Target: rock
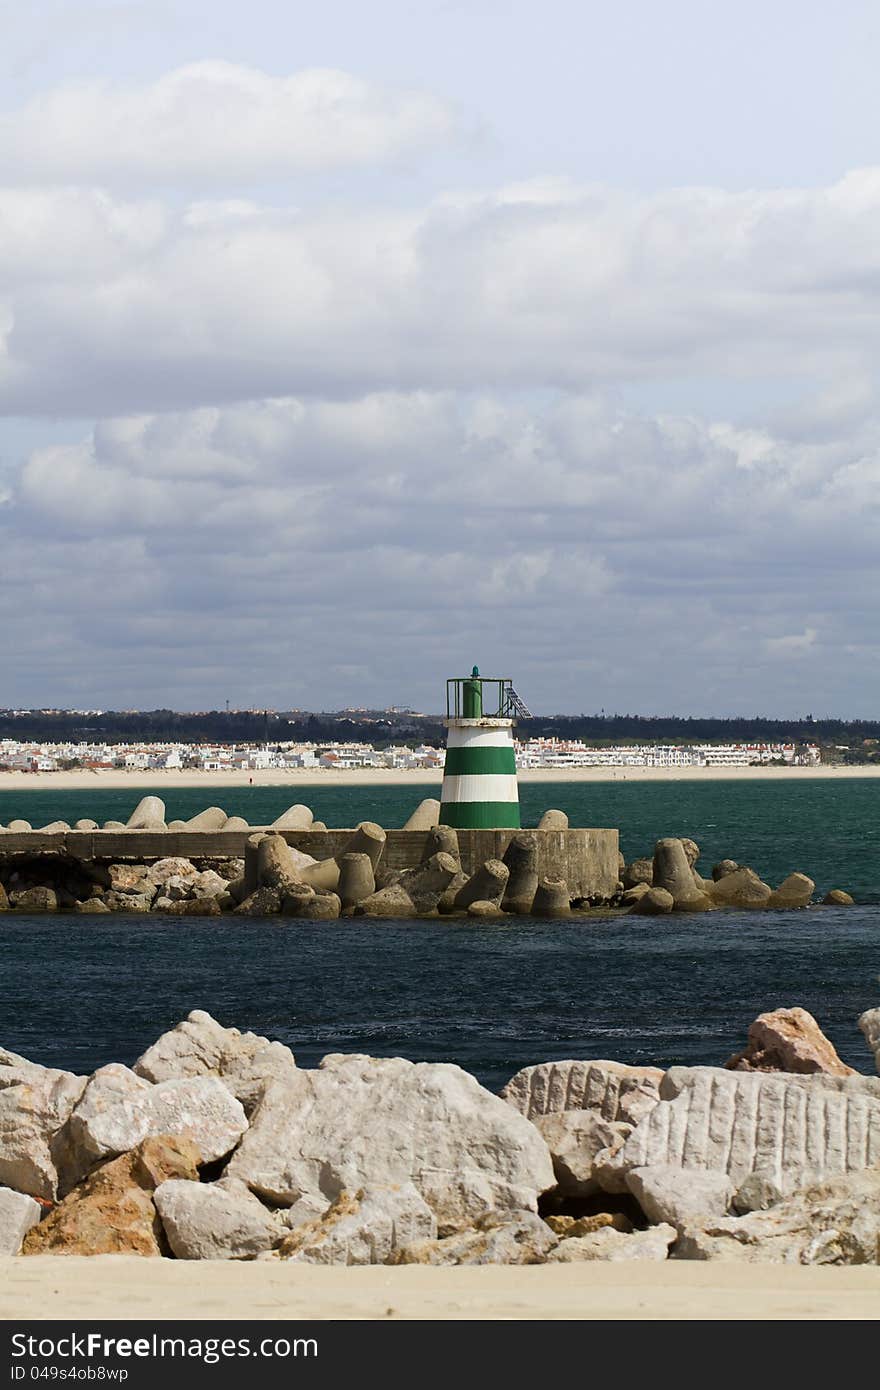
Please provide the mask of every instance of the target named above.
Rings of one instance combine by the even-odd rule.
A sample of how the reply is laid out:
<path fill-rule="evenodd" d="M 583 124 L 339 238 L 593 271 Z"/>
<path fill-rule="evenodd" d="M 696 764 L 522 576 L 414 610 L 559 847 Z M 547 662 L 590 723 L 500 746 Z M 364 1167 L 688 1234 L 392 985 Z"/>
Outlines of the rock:
<path fill-rule="evenodd" d="M 622 892 L 620 902 L 623 907 L 633 908 L 651 889 L 647 883 L 640 883 L 631 888 Z"/>
<path fill-rule="evenodd" d="M 163 1230 L 152 1197 L 157 1187 L 172 1177 L 197 1181 L 200 1156 L 197 1146 L 189 1139 L 176 1136 L 156 1136 L 145 1140 L 133 1151 L 101 1166 L 26 1235 L 22 1254 L 82 1255 L 119 1254 L 158 1256 L 165 1253 Z"/>
<path fill-rule="evenodd" d="M 0 1256 L 13 1256 L 18 1255 L 25 1237 L 30 1229 L 40 1221 L 42 1209 L 39 1203 L 31 1197 L 24 1194 L 5 1187 L 0 1187 Z"/>
<path fill-rule="evenodd" d="M 282 813 L 272 824 L 272 829 L 279 830 L 307 830 L 312 827 L 314 818 L 310 808 L 301 804 L 295 804 Z"/>
<path fill-rule="evenodd" d="M 433 1212 L 411 1182 L 397 1186 L 364 1188 L 353 1194 L 343 1191 L 319 1220 L 299 1226 L 279 1245 L 279 1256 L 298 1263 L 345 1265 L 375 1265 L 388 1263 L 397 1252 L 415 1242 L 436 1240 L 437 1226 Z"/>
<path fill-rule="evenodd" d="M 15 818 L 9 822 L 7 828 L 9 832 L 16 833 L 24 833 L 31 832 L 32 826 L 30 822 L 19 818 Z"/>
<path fill-rule="evenodd" d="M 159 829 L 165 829 L 166 804 L 157 796 L 147 795 L 140 801 L 127 822 L 125 828 L 146 830 Z"/>
<path fill-rule="evenodd" d="M 225 1028 L 204 1010 L 193 1010 L 186 1019 L 159 1037 L 134 1064 L 133 1073 L 153 1083 L 190 1077 L 214 1076 L 221 1081 L 250 1114 L 270 1081 L 287 1081 L 297 1069 L 294 1056 L 287 1046 L 250 1032 L 241 1033 L 237 1028 Z"/>
<path fill-rule="evenodd" d="M 567 1215 L 550 1215 L 544 1218 L 551 1230 L 561 1238 L 575 1238 L 593 1233 L 604 1228 L 609 1227 L 624 1233 L 630 1233 L 633 1229 L 632 1223 L 624 1213 L 599 1212 L 592 1216 L 577 1218 Z"/>
<path fill-rule="evenodd" d="M 504 911 L 520 914 L 531 913 L 538 885 L 537 858 L 537 840 L 534 833 L 525 832 L 513 836 L 504 853 L 502 861 L 508 869 L 509 876 L 501 904 Z"/>
<path fill-rule="evenodd" d="M 223 829 L 228 819 L 227 814 L 221 807 L 209 807 L 186 821 L 185 829 L 195 831 L 211 831 Z"/>
<path fill-rule="evenodd" d="M 215 898 L 224 892 L 227 887 L 227 881 L 220 876 L 216 871 L 209 869 L 196 874 L 191 880 L 190 893 L 194 899 L 202 899 Z"/>
<path fill-rule="evenodd" d="M 793 873 L 787 877 L 779 887 L 773 892 L 767 900 L 767 907 L 772 909 L 783 908 L 802 908 L 807 906 L 810 902 L 815 889 L 815 882 L 802 873 Z"/>
<path fill-rule="evenodd" d="M 127 1101 L 138 1099 L 151 1090 L 151 1084 L 124 1065 L 112 1063 L 98 1069 L 90 1076 L 79 1100 L 53 1141 L 53 1155 L 58 1172 L 58 1191 L 63 1197 L 99 1162 L 107 1157 L 103 1148 L 94 1145 L 87 1127 L 87 1121 Z"/>
<path fill-rule="evenodd" d="M 342 905 L 338 895 L 330 892 L 313 893 L 309 898 L 301 898 L 294 914 L 297 919 L 306 920 L 321 921 L 334 920 L 340 917 Z"/>
<path fill-rule="evenodd" d="M 590 1235 L 563 1240 L 548 1257 L 548 1263 L 573 1263 L 582 1261 L 603 1260 L 614 1262 L 630 1260 L 666 1260 L 677 1235 L 675 1228 L 667 1224 L 661 1224 L 647 1230 L 624 1234 L 608 1226 Z"/>
<path fill-rule="evenodd" d="M 739 1217 L 718 1219 L 684 1232 L 675 1251 L 675 1258 L 811 1265 L 877 1264 L 880 1245 L 880 1170 L 854 1172 L 815 1184 L 794 1193 L 774 1207 Z"/>
<path fill-rule="evenodd" d="M 712 879 L 716 882 L 730 874 L 736 872 L 740 866 L 734 861 L 730 859 L 726 859 L 714 864 L 712 871 Z"/>
<path fill-rule="evenodd" d="M 285 886 L 281 907 L 281 913 L 285 916 L 296 916 L 306 900 L 313 898 L 316 891 L 308 885 L 299 883 L 290 883 Z M 235 905 L 234 898 L 231 905 Z"/>
<path fill-rule="evenodd" d="M 132 1095 L 84 1118 L 81 1129 L 83 1146 L 99 1157 L 113 1156 L 133 1149 L 146 1138 L 161 1135 L 186 1135 L 197 1144 L 204 1162 L 210 1162 L 228 1155 L 248 1126 L 242 1105 L 218 1078 L 211 1076 L 198 1076 L 163 1081 L 136 1095 Z"/>
<path fill-rule="evenodd" d="M 232 816 L 227 819 L 223 827 L 223 831 L 249 831 L 250 827 L 248 821 L 242 817 L 238 816 Z"/>
<path fill-rule="evenodd" d="M 823 899 L 823 905 L 833 905 L 837 906 L 854 905 L 854 899 L 850 894 L 843 890 L 837 889 L 831 889 Z"/>
<path fill-rule="evenodd" d="M 79 913 L 92 915 L 96 915 L 104 913 L 109 913 L 110 909 L 102 899 L 98 898 L 90 898 L 76 903 L 74 910 Z"/>
<path fill-rule="evenodd" d="M 65 821 L 57 820 L 46 825 L 40 828 L 40 833 L 47 834 L 55 834 L 69 832 L 71 828 L 69 824 Z"/>
<path fill-rule="evenodd" d="M 571 1110 L 578 1111 L 590 1110 L 604 1120 L 637 1125 L 660 1100 L 660 1086 L 664 1073 L 658 1068 L 630 1066 L 613 1061 L 564 1060 L 537 1064 L 517 1072 L 500 1092 L 500 1097 L 528 1118 Z"/>
<path fill-rule="evenodd" d="M 163 858 L 153 863 L 147 870 L 147 878 L 159 890 L 164 889 L 169 883 L 177 880 L 184 881 L 193 881 L 197 877 L 198 871 L 193 863 L 186 858 L 173 856 Z"/>
<path fill-rule="evenodd" d="M 42 1067 L 12 1053 L 0 1050 L 0 1184 L 41 1199 L 52 1200 L 56 1197 L 58 1178 L 53 1149 L 54 1138 L 68 1118 L 86 1086 L 86 1078 L 63 1071 Z"/>
<path fill-rule="evenodd" d="M 736 1054 L 724 1064 L 730 1070 L 813 1074 L 818 1072 L 838 1076 L 855 1075 L 853 1069 L 843 1063 L 832 1044 L 822 1032 L 815 1018 L 805 1010 L 796 1007 L 791 1009 L 779 1009 L 759 1015 L 748 1029 L 748 1044 L 744 1052 Z"/>
<path fill-rule="evenodd" d="M 570 916 L 570 894 L 566 880 L 560 877 L 544 877 L 539 880 L 532 906 L 532 916 L 553 919 Z"/>
<path fill-rule="evenodd" d="M 673 1166 L 727 1173 L 736 1189 L 751 1172 L 759 1172 L 787 1194 L 819 1176 L 830 1176 L 880 1163 L 880 1081 L 868 1077 L 735 1072 L 709 1067 L 674 1067 L 666 1073 L 661 1084 L 661 1101 L 643 1119 L 621 1149 L 604 1163 L 599 1155 L 595 1163 L 598 1180 L 605 1191 L 624 1191 L 628 1172 L 638 1167 Z"/>
<path fill-rule="evenodd" d="M 44 886 L 36 886 L 12 894 L 11 901 L 17 911 L 30 913 L 58 911 L 58 901 L 56 893 L 52 888 Z"/>
<path fill-rule="evenodd" d="M 490 1212 L 477 1219 L 472 1229 L 453 1234 L 443 1239 L 423 1241 L 404 1247 L 390 1262 L 396 1264 L 458 1265 L 494 1265 L 498 1264 L 525 1265 L 544 1263 L 557 1244 L 557 1239 L 546 1224 L 529 1209 L 519 1212 Z"/>
<path fill-rule="evenodd" d="M 116 893 L 144 894 L 148 872 L 147 866 L 143 864 L 122 864 L 110 864 L 107 873 L 109 880 L 108 887 Z"/>
<path fill-rule="evenodd" d="M 674 905 L 674 900 L 671 893 L 661 888 L 651 888 L 639 898 L 631 910 L 632 914 L 645 915 L 661 915 L 672 912 Z"/>
<path fill-rule="evenodd" d="M 403 825 L 403 830 L 429 830 L 438 825 L 441 807 L 439 800 L 428 798 L 421 801 L 418 806 Z"/>
<path fill-rule="evenodd" d="M 94 831 L 99 829 L 98 822 L 85 818 L 75 821 L 73 828 L 76 831 Z"/>
<path fill-rule="evenodd" d="M 678 837 L 684 851 L 689 867 L 693 870 L 700 857 L 701 852 L 698 844 L 690 838 L 682 837 Z"/>
<path fill-rule="evenodd" d="M 186 916 L 222 916 L 222 909 L 219 897 L 203 898 L 173 901 L 166 899 L 160 900 L 163 910 L 171 915 Z M 155 906 L 159 909 L 159 901 Z"/>
<path fill-rule="evenodd" d="M 772 892 L 770 886 L 762 882 L 752 870 L 745 866 L 723 875 L 715 881 L 713 896 L 715 902 L 721 906 L 755 908 L 762 908 L 766 906 Z"/>
<path fill-rule="evenodd" d="M 507 866 L 501 860 L 491 859 L 480 866 L 459 891 L 455 899 L 455 909 L 465 911 L 472 901 L 490 901 L 500 907 L 509 877 Z"/>
<path fill-rule="evenodd" d="M 606 1156 L 620 1149 L 633 1130 L 633 1125 L 605 1120 L 593 1110 L 566 1110 L 532 1117 L 532 1122 L 541 1133 L 550 1151 L 559 1194 L 564 1197 L 585 1197 L 601 1190 L 595 1176 L 595 1158 L 600 1153 Z"/>
<path fill-rule="evenodd" d="M 569 819 L 566 813 L 560 810 L 554 809 L 549 809 L 543 813 L 538 823 L 537 830 L 567 830 L 569 827 Z"/>
<path fill-rule="evenodd" d="M 279 913 L 281 909 L 282 897 L 280 892 L 277 888 L 261 887 L 244 899 L 234 910 L 234 914 L 258 917 L 263 917 Z"/>
<path fill-rule="evenodd" d="M 728 1212 L 735 1190 L 726 1173 L 685 1169 L 679 1166 L 655 1166 L 631 1170 L 627 1175 L 627 1187 L 636 1199 L 649 1221 L 653 1223 L 668 1223 L 677 1228 L 689 1225 L 701 1224 L 708 1219 L 724 1216 Z"/>
<path fill-rule="evenodd" d="M 634 888 L 642 884 L 652 887 L 653 877 L 653 858 L 642 857 L 634 860 L 626 866 L 621 875 L 621 880 L 625 889 Z"/>
<path fill-rule="evenodd" d="M 858 1020 L 858 1025 L 874 1057 L 877 1071 L 880 1072 L 880 1008 L 874 1008 L 863 1013 Z"/>
<path fill-rule="evenodd" d="M 354 907 L 375 892 L 375 881 L 372 862 L 368 854 L 345 852 L 339 858 L 339 872 L 338 895 L 343 909 Z"/>
<path fill-rule="evenodd" d="M 490 919 L 500 918 L 504 916 L 503 910 L 495 904 L 490 902 L 477 901 L 468 905 L 467 912 L 468 916 L 473 918 Z"/>
<path fill-rule="evenodd" d="M 691 865 L 685 852 L 684 843 L 680 839 L 668 838 L 657 841 L 653 861 L 653 890 L 666 890 L 672 897 L 674 910 L 704 910 L 711 905 L 707 896 L 697 889 Z"/>
<path fill-rule="evenodd" d="M 126 829 L 126 826 L 121 822 L 113 819 L 103 822 L 102 829 L 106 831 L 117 831 Z"/>
<path fill-rule="evenodd" d="M 538 1194 L 554 1185 L 554 1176 L 548 1148 L 534 1127 L 462 1069 L 448 1064 L 412 1063 L 403 1059 L 337 1055 L 326 1057 L 317 1071 L 298 1070 L 288 1083 L 270 1085 L 252 1117 L 251 1126 L 229 1164 L 228 1173 L 243 1180 L 258 1194 L 280 1204 L 291 1204 L 304 1196 L 332 1202 L 343 1190 L 356 1191 L 362 1187 L 401 1185 L 412 1181 L 435 1214 L 442 1235 L 464 1227 L 491 1208 L 536 1210 Z"/>
<path fill-rule="evenodd" d="M 245 1187 L 234 1193 L 219 1185 L 171 1178 L 155 1189 L 154 1200 L 171 1250 L 178 1259 L 205 1260 L 252 1258 L 276 1245 L 284 1233 L 281 1225 Z"/>
<path fill-rule="evenodd" d="M 126 893 L 117 893 L 110 891 L 105 896 L 104 901 L 107 911 L 131 914 L 142 914 L 150 912 L 152 904 L 151 896 Z"/>
<path fill-rule="evenodd" d="M 7 894 L 5 888 L 1 882 L 0 885 L 0 911 L 8 911 L 10 906 Z"/>
<path fill-rule="evenodd" d="M 772 1181 L 758 1173 L 750 1173 L 735 1193 L 731 1205 L 737 1214 L 746 1214 L 750 1212 L 767 1210 L 782 1201 L 782 1193 Z"/>

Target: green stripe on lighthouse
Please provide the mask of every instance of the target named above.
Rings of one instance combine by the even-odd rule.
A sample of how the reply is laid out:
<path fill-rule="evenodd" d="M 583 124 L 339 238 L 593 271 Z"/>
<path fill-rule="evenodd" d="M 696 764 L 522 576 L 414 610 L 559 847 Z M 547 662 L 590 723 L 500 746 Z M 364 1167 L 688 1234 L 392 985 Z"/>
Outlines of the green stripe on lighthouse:
<path fill-rule="evenodd" d="M 444 775 L 470 775 L 495 774 L 516 775 L 515 753 L 513 747 L 508 747 L 460 747 L 447 749 L 444 768 Z"/>

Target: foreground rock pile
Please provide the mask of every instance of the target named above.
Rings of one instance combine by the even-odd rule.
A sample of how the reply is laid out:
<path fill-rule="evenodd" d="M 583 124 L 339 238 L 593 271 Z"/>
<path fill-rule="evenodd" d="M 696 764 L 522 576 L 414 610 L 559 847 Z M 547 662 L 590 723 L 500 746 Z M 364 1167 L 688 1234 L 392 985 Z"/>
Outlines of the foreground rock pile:
<path fill-rule="evenodd" d="M 729 1259 L 810 1264 L 880 1263 L 880 1078 L 856 1074 L 843 1064 L 811 1015 L 795 1008 L 761 1016 L 749 1031 L 748 1047 L 726 1067 L 634 1067 L 602 1059 L 547 1062 L 521 1070 L 496 1097 L 458 1066 L 334 1053 L 314 1069 L 299 1068 L 287 1046 L 225 1026 L 199 1010 L 161 1037 L 130 1067 L 112 1063 L 83 1078 L 0 1051 L 0 1254 L 124 1254 L 185 1259 L 262 1259 L 323 1264 L 536 1264 L 600 1260 Z M 859 1024 L 880 1068 L 880 1008 L 865 1013 Z"/>

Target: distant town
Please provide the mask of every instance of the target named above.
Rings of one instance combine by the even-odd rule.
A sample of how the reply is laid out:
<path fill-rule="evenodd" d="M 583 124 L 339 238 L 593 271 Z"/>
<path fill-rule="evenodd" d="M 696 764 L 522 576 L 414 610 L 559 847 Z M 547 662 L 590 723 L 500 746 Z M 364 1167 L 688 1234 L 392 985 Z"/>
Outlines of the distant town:
<path fill-rule="evenodd" d="M 289 770 L 416 769 L 442 771 L 445 748 L 425 743 L 378 748 L 369 742 L 241 744 L 137 743 L 132 744 L 23 742 L 5 738 L 0 741 L 0 770 L 38 773 L 77 769 L 100 771 L 114 769 L 137 771 L 191 769 L 206 772 Z M 759 765 L 818 765 L 822 750 L 811 744 L 643 745 L 593 747 L 581 741 L 550 738 L 515 741 L 516 762 L 520 769 L 547 768 L 560 770 L 600 766 L 643 767 L 725 767 Z"/>

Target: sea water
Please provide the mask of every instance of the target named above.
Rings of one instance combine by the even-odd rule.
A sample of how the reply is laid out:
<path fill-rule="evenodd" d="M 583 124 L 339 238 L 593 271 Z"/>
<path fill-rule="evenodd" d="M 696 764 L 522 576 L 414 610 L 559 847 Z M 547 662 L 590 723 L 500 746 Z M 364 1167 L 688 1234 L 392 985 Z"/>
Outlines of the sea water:
<path fill-rule="evenodd" d="M 306 1066 L 333 1050 L 457 1062 L 497 1088 L 519 1067 L 550 1058 L 599 1057 L 667 1066 L 677 1062 L 720 1064 L 744 1044 L 747 1025 L 761 1010 L 798 1004 L 814 1013 L 847 1062 L 868 1071 L 872 1062 L 854 1022 L 861 1010 L 880 1003 L 880 781 L 757 781 L 523 784 L 523 823 L 532 825 L 548 805 L 565 809 L 574 825 L 619 826 L 626 857 L 648 852 L 661 834 L 689 835 L 703 847 L 702 872 L 721 856 L 749 863 L 773 884 L 795 869 L 811 874 L 820 894 L 837 885 L 855 893 L 855 908 L 643 918 L 595 916 L 562 922 L 510 919 L 497 923 L 341 921 L 321 924 L 282 919 L 0 915 L 0 1045 L 45 1064 L 85 1072 L 111 1060 L 131 1063 L 156 1036 L 195 1008 L 206 1008 L 224 1023 L 284 1040 Z M 399 826 L 420 797 L 437 793 L 434 784 L 407 786 L 185 789 L 163 792 L 170 817 L 192 815 L 213 799 L 253 823 L 270 821 L 294 800 L 306 800 L 327 824 L 352 825 L 365 818 Z M 0 823 L 18 814 L 38 825 L 54 820 L 126 818 L 138 792 L 0 793 Z"/>

